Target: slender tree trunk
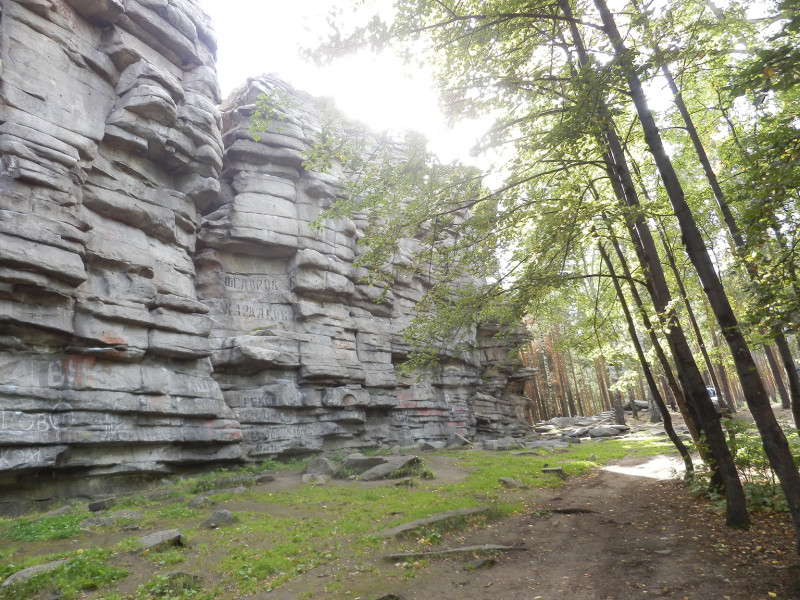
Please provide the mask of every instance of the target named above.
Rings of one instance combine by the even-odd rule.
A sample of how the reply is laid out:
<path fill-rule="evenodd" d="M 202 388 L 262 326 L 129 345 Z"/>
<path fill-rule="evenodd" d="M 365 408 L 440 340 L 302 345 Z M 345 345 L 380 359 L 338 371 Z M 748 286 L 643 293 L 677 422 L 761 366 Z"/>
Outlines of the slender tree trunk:
<path fill-rule="evenodd" d="M 637 334 L 636 328 L 625 297 L 616 275 L 613 265 L 601 242 L 598 241 L 598 248 L 610 274 L 619 302 L 624 314 L 630 337 L 637 355 L 651 394 L 654 399 L 663 419 L 665 431 L 683 459 L 685 466 L 685 479 L 693 477 L 694 469 L 693 464 L 688 450 L 675 432 L 672 423 L 671 416 L 661 396 L 656 382 L 646 358 Z M 632 406 L 636 402 L 631 398 Z"/>
<path fill-rule="evenodd" d="M 562 387 L 566 394 L 567 407 L 569 412 L 569 417 L 575 417 L 577 413 L 575 406 L 574 398 L 572 392 L 567 374 L 565 364 L 563 353 L 558 350 L 554 347 L 553 351 L 558 364 L 558 372 L 562 383 Z M 560 333 L 557 325 L 555 324 L 553 334 L 555 339 L 560 341 Z"/>
<path fill-rule="evenodd" d="M 786 409 L 790 408 L 790 399 L 787 392 L 786 387 L 781 376 L 781 370 L 778 364 L 773 348 L 766 344 L 763 344 L 763 349 L 770 368 L 777 392 L 780 399 L 782 408 Z"/>
<path fill-rule="evenodd" d="M 666 64 L 662 64 L 661 70 L 673 94 L 676 106 L 681 115 L 707 180 L 712 190 L 719 209 L 734 247 L 738 249 L 744 246 L 745 241 L 725 197 L 690 114 L 683 100 L 682 95 L 673 78 Z M 776 326 L 773 331 L 777 348 L 786 373 L 787 380 L 789 384 L 789 400 L 792 410 L 795 427 L 800 435 L 800 374 L 797 369 L 784 333 Z M 780 228 L 775 228 L 776 237 L 781 240 Z M 753 278 L 755 273 L 748 271 L 748 275 Z"/>
<path fill-rule="evenodd" d="M 687 311 L 687 316 L 694 333 L 702 356 L 706 365 L 710 380 L 715 391 L 720 391 L 720 386 L 715 373 L 699 326 L 692 307 L 673 253 L 667 241 L 663 229 L 658 230 L 668 263 L 677 283 L 678 289 Z M 732 405 L 727 407 L 731 414 L 735 413 L 735 409 Z"/>
<path fill-rule="evenodd" d="M 581 387 L 584 396 L 586 409 L 585 415 L 589 416 L 597 412 L 595 408 L 596 404 L 594 395 L 589 393 L 589 387 L 587 383 L 585 373 L 586 367 L 579 364 L 578 372 L 581 374 Z"/>
<path fill-rule="evenodd" d="M 726 502 L 726 522 L 732 526 L 748 526 L 749 522 L 744 494 L 733 459 L 728 448 L 714 408 L 709 398 L 703 381 L 683 332 L 670 305 L 671 298 L 652 235 L 640 212 L 635 218 L 632 230 L 632 240 L 646 277 L 650 294 L 657 312 L 666 322 L 667 337 L 674 359 L 681 385 L 687 396 L 687 405 L 693 421 L 705 432 L 708 445 L 714 457 L 715 474 L 724 485 Z M 614 126 L 612 116 L 604 105 L 600 105 L 601 116 L 608 124 L 605 134 L 607 172 L 614 191 L 623 205 L 639 210 L 638 197 L 622 146 Z M 568 21 L 574 43 L 582 68 L 586 68 L 590 63 L 579 32 L 572 16 L 569 0 L 559 0 L 559 5 Z M 598 1 L 598 8 L 608 13 L 604 3 Z"/>
<path fill-rule="evenodd" d="M 796 400 L 800 397 L 800 374 L 797 370 L 786 338 L 783 334 L 775 337 L 775 343 L 787 374 L 793 419 L 798 435 L 800 435 L 800 401 Z"/>
<path fill-rule="evenodd" d="M 736 409 L 736 401 L 727 374 L 727 370 L 722 362 L 718 361 L 716 365 L 717 374 L 723 390 L 718 390 L 718 393 L 722 393 L 726 406 Z M 716 350 L 721 348 L 716 332 L 714 321 L 710 313 L 710 307 L 704 299 L 704 308 L 706 313 L 708 325 L 712 340 L 712 347 Z"/>
<path fill-rule="evenodd" d="M 612 16 L 604 0 L 595 0 L 595 4 L 600 12 L 606 34 L 614 46 L 615 56 L 623 68 L 640 123 L 645 133 L 645 139 L 657 165 L 665 189 L 679 223 L 687 253 L 697 272 L 724 337 L 730 348 L 748 406 L 759 430 L 766 454 L 780 481 L 798 536 L 797 549 L 800 553 L 800 474 L 797 470 L 785 436 L 777 421 L 767 398 L 762 381 L 757 371 L 746 342 L 704 244 L 703 238 L 685 200 L 682 188 L 661 140 L 659 131 L 647 106 L 645 94 Z"/>
<path fill-rule="evenodd" d="M 601 397 L 602 411 L 611 410 L 611 405 L 607 388 L 606 387 L 602 368 L 598 359 L 594 359 L 594 363 L 595 373 Z"/>
<path fill-rule="evenodd" d="M 582 398 L 581 399 L 582 394 L 579 387 L 571 353 L 569 349 L 567 349 L 566 354 L 572 377 L 572 381 L 575 392 L 576 407 L 578 415 L 586 415 L 587 413 L 583 405 Z"/>
<path fill-rule="evenodd" d="M 608 364 L 604 371 L 610 396 L 612 407 L 615 417 L 615 423 L 619 425 L 626 425 L 624 411 L 622 403 L 621 393 L 617 390 L 612 389 L 612 387 L 616 386 L 618 379 L 615 366 L 611 364 Z M 601 356 L 604 365 L 605 367 L 605 359 Z"/>
<path fill-rule="evenodd" d="M 669 400 L 670 406 L 673 411 L 677 410 L 676 400 L 671 389 L 667 380 L 666 376 L 662 375 L 661 378 L 662 389 L 664 390 L 664 396 Z"/>
<path fill-rule="evenodd" d="M 647 331 L 657 357 L 662 367 L 666 381 L 672 394 L 673 408 L 676 403 L 685 423 L 696 446 L 700 447 L 701 438 L 698 426 L 691 415 L 681 388 L 676 379 L 669 361 L 657 335 L 634 281 L 626 258 L 618 241 L 613 235 L 613 231 L 609 228 L 610 240 L 617 256 L 625 278 L 629 283 L 631 295 L 638 310 L 644 326 Z"/>

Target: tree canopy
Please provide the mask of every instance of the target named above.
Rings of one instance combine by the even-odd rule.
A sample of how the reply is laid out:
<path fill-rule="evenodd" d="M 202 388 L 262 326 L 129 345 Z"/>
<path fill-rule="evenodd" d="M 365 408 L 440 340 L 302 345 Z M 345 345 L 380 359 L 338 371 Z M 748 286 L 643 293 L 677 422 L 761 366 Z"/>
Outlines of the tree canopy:
<path fill-rule="evenodd" d="M 490 115 L 496 122 L 476 150 L 490 153 L 496 166 L 486 172 L 438 161 L 417 135 L 404 140 L 356 135 L 331 121 L 308 157 L 308 169 L 340 168 L 347 178 L 340 199 L 322 218 L 337 218 L 363 212 L 369 222 L 359 263 L 374 283 L 388 287 L 394 278 L 412 275 L 425 278 L 429 290 L 406 334 L 418 349 L 419 364 L 436 357 L 439 344 L 453 345 L 453 332 L 489 321 L 511 326 L 525 320 L 550 336 L 552 346 L 575 351 L 570 385 L 563 362 L 552 355 L 562 389 L 579 391 L 575 368 L 594 364 L 606 407 L 623 390 L 633 397 L 637 372 L 644 375 L 652 400 L 661 408 L 665 396 L 677 402 L 698 443 L 704 439 L 717 484 L 725 490 L 730 525 L 747 525 L 742 487 L 706 386 L 713 383 L 733 411 L 737 395 L 748 404 L 800 532 L 800 480 L 784 434 L 772 413 L 765 371 L 750 351 L 774 338 L 781 364 L 765 349 L 776 385 L 786 377 L 796 420 L 800 417 L 800 384 L 786 336 L 800 328 L 796 249 L 800 179 L 800 118 L 797 86 L 800 51 L 796 2 L 764 3 L 734 0 L 721 7 L 705 1 L 660 2 L 587 0 L 396 0 L 393 10 L 348 31 L 336 27 L 316 55 L 322 61 L 356 49 L 392 46 L 409 58 L 432 66 L 449 119 Z M 405 251 L 409 258 L 398 271 L 393 257 Z"/>

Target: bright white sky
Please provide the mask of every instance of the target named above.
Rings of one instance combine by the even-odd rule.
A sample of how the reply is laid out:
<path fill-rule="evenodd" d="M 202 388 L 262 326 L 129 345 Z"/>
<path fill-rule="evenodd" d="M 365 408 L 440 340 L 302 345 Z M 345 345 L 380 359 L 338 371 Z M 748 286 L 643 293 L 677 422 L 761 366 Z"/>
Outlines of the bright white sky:
<path fill-rule="evenodd" d="M 297 88 L 317 96 L 331 96 L 345 113 L 379 131 L 387 129 L 421 131 L 430 141 L 430 146 L 443 160 L 466 159 L 470 148 L 489 125 L 464 124 L 450 131 L 439 109 L 437 95 L 432 91 L 430 74 L 402 64 L 400 60 L 391 56 L 357 56 L 338 60 L 332 65 L 321 69 L 301 58 L 298 53 L 301 47 L 314 46 L 327 32 L 326 18 L 332 4 L 331 0 L 199 0 L 202 7 L 210 15 L 218 40 L 218 73 L 224 97 L 250 77 L 272 72 Z"/>

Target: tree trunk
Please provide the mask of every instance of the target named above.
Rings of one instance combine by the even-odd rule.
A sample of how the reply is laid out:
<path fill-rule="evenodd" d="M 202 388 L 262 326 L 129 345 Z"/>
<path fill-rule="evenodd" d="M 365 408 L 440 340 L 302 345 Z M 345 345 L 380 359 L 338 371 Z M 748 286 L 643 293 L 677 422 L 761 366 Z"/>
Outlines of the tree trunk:
<path fill-rule="evenodd" d="M 672 423 L 671 416 L 661 396 L 656 382 L 646 358 L 637 334 L 636 328 L 621 287 L 610 259 L 601 242 L 598 241 L 598 247 L 609 272 L 621 307 L 623 311 L 630 336 L 651 394 L 654 399 L 663 419 L 665 432 L 673 443 L 684 461 L 685 467 L 685 479 L 689 479 L 693 476 L 694 470 L 693 464 L 688 450 L 675 432 Z M 630 402 L 635 403 L 632 397 Z"/>
<path fill-rule="evenodd" d="M 586 409 L 585 415 L 589 416 L 597 412 L 594 408 L 596 404 L 594 395 L 590 395 L 588 383 L 587 385 L 585 372 L 586 368 L 584 365 L 580 365 L 578 370 L 581 376 L 581 387 L 584 396 Z"/>
<path fill-rule="evenodd" d="M 601 397 L 602 408 L 601 412 L 604 411 L 611 410 L 611 403 L 609 399 L 609 395 L 605 383 L 605 378 L 603 375 L 603 371 L 598 360 L 595 358 L 594 363 L 595 372 Z"/>
<path fill-rule="evenodd" d="M 575 417 L 577 414 L 574 399 L 567 374 L 564 359 L 564 354 L 553 347 L 554 357 L 557 361 L 559 377 L 561 380 L 562 389 L 566 392 L 566 399 L 570 417 Z M 556 324 L 554 328 L 553 334 L 556 340 L 560 340 L 560 333 Z"/>
<path fill-rule="evenodd" d="M 718 361 L 716 365 L 717 374 L 723 390 L 718 390 L 718 394 L 721 392 L 726 405 L 734 409 L 736 408 L 736 401 L 728 377 L 727 370 L 722 362 Z M 706 313 L 708 325 L 712 340 L 712 346 L 716 349 L 721 349 L 719 341 L 717 337 L 716 330 L 707 301 L 704 300 L 704 308 Z"/>
<path fill-rule="evenodd" d="M 623 272 L 624 276 L 628 282 L 632 297 L 637 307 L 644 326 L 648 333 L 655 352 L 664 372 L 667 383 L 672 394 L 673 408 L 676 403 L 693 440 L 696 446 L 701 447 L 701 439 L 698 427 L 690 413 L 682 391 L 676 379 L 671 366 L 662 347 L 634 281 L 626 259 L 618 241 L 613 236 L 613 232 L 609 225 L 608 230 L 611 236 L 611 241 Z"/>
<path fill-rule="evenodd" d="M 710 380 L 713 387 L 716 392 L 720 392 L 720 387 L 701 332 L 694 313 L 673 253 L 667 241 L 662 229 L 659 229 L 659 235 L 664 248 L 668 263 L 678 286 L 679 293 L 683 301 L 687 311 L 687 316 L 694 333 L 702 356 L 706 365 Z M 731 414 L 735 413 L 735 409 L 732 405 L 727 407 Z"/>
<path fill-rule="evenodd" d="M 657 312 L 666 322 L 667 337 L 674 359 L 681 386 L 686 393 L 687 403 L 692 419 L 705 432 L 708 445 L 715 459 L 713 465 L 725 488 L 726 506 L 726 522 L 732 526 L 748 526 L 749 522 L 743 489 L 734 463 L 712 404 L 683 332 L 670 305 L 671 298 L 652 235 L 639 210 L 638 197 L 622 146 L 613 124 L 612 116 L 604 105 L 600 105 L 601 116 L 608 124 L 605 134 L 607 172 L 615 193 L 623 205 L 636 209 L 637 213 L 631 233 L 633 243 L 648 282 L 648 289 Z M 583 69 L 590 64 L 578 30 L 573 18 L 568 0 L 559 0 L 559 5 L 568 21 L 574 44 Z M 608 13 L 604 3 L 598 1 L 598 8 Z"/>
<path fill-rule="evenodd" d="M 727 202 L 707 154 L 688 110 L 683 101 L 682 95 L 673 78 L 666 64 L 660 68 L 673 94 L 676 106 L 680 113 L 708 182 L 712 190 L 719 209 L 734 247 L 738 249 L 744 246 L 745 241 Z M 797 369 L 784 333 L 777 326 L 773 331 L 777 348 L 784 367 L 789 385 L 789 402 L 791 406 L 795 426 L 800 436 L 800 374 Z M 780 242 L 780 228 L 776 228 L 775 233 Z M 749 277 L 753 278 L 755 274 L 747 270 Z M 784 395 L 782 395 L 782 406 L 784 403 Z"/>
<path fill-rule="evenodd" d="M 624 410 L 622 406 L 622 401 L 620 392 L 617 390 L 612 390 L 612 387 L 616 385 L 618 380 L 616 373 L 616 369 L 614 365 L 608 365 L 605 371 L 612 407 L 615 417 L 615 423 L 619 425 L 626 425 Z M 605 366 L 604 358 L 601 355 L 601 360 Z"/>
<path fill-rule="evenodd" d="M 662 388 L 664 391 L 664 396 L 666 396 L 670 404 L 670 406 L 673 411 L 677 410 L 676 400 L 671 389 L 667 380 L 666 376 L 662 375 L 661 377 L 662 381 Z"/>
<path fill-rule="evenodd" d="M 614 46 L 615 56 L 622 66 L 648 147 L 652 153 L 671 204 L 678 220 L 687 253 L 697 272 L 724 337 L 730 348 L 748 406 L 759 430 L 766 453 L 783 489 L 798 537 L 797 549 L 800 553 L 800 475 L 797 470 L 785 436 L 778 423 L 767 399 L 762 380 L 757 371 L 745 339 L 706 249 L 700 232 L 688 206 L 680 183 L 662 143 L 659 131 L 647 106 L 645 94 L 610 12 L 604 0 L 594 0 L 603 21 L 605 32 Z"/>
<path fill-rule="evenodd" d="M 575 390 L 575 399 L 577 414 L 584 416 L 588 414 L 583 405 L 582 398 L 581 399 L 582 394 L 579 387 L 571 353 L 569 349 L 567 349 L 566 354 L 569 364 L 573 386 Z"/>
<path fill-rule="evenodd" d="M 781 375 L 781 370 L 778 364 L 773 348 L 766 344 L 764 344 L 763 349 L 770 368 L 777 392 L 781 402 L 781 407 L 784 409 L 789 409 L 791 404 L 788 394 Z"/>

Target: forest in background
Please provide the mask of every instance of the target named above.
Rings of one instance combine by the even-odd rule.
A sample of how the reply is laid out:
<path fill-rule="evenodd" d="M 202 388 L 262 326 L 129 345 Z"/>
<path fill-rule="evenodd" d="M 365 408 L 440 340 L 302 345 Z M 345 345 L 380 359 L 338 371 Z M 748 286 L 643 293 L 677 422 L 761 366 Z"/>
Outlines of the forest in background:
<path fill-rule="evenodd" d="M 652 401 L 691 476 L 695 469 L 687 447 L 673 431 L 668 404 L 679 409 L 704 462 L 712 469 L 711 487 L 725 496 L 728 525 L 748 526 L 747 504 L 729 441 L 707 387 L 714 387 L 724 417 L 746 404 L 800 534 L 800 477 L 787 438 L 770 405 L 777 395 L 800 424 L 800 380 L 796 366 L 800 320 L 797 253 L 800 191 L 799 13 L 796 1 L 762 2 L 551 0 L 398 0 L 391 14 L 385 11 L 354 27 L 333 15 L 328 41 L 311 53 L 322 63 L 354 50 L 391 48 L 434 70 L 443 106 L 451 120 L 491 116 L 496 123 L 475 150 L 482 157 L 481 168 L 439 162 L 418 134 L 376 136 L 359 133 L 334 116 L 324 122 L 305 168 L 345 173 L 347 182 L 323 218 L 368 215 L 359 263 L 367 281 L 387 289 L 396 278 L 418 278 L 429 289 L 405 338 L 417 348 L 410 368 L 435 361 L 442 348 L 470 350 L 461 332 L 489 322 L 512 328 L 525 321 L 534 341 L 522 354 L 541 373 L 528 389 L 536 405 L 534 418 L 617 409 L 622 398 Z M 280 99 L 262 97 L 253 130 L 280 116 Z"/>

